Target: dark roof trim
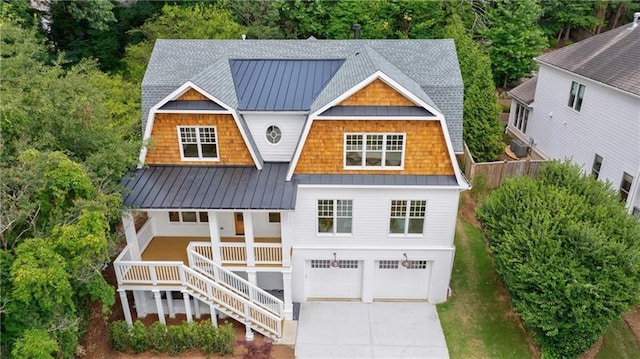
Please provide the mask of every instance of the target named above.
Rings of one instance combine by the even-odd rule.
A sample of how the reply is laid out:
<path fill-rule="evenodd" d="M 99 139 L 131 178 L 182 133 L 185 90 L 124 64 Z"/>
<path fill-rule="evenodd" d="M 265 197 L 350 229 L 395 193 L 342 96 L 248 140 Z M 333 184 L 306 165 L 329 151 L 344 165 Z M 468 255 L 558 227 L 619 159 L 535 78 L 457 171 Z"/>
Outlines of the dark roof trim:
<path fill-rule="evenodd" d="M 369 185 L 374 186 L 382 185 L 395 186 L 459 186 L 455 175 L 359 175 L 355 174 L 343 175 L 324 175 L 302 174 L 298 174 L 293 177 L 300 184 L 331 185 L 361 185 L 365 186 Z"/>
<path fill-rule="evenodd" d="M 183 110 L 206 111 L 228 111 L 218 104 L 212 101 L 204 100 L 191 100 L 187 101 L 183 100 L 176 100 L 174 101 L 170 101 L 165 104 L 158 109 L 159 111 L 168 110 Z"/>
<path fill-rule="evenodd" d="M 413 106 L 333 106 L 318 116 L 363 116 L 386 117 L 396 116 L 405 117 L 434 117 L 435 115 L 423 107 Z"/>
<path fill-rule="evenodd" d="M 131 170 L 120 183 L 125 188 L 123 199 L 125 206 L 144 209 L 259 209 L 294 210 L 297 191 L 295 183 L 285 181 L 289 163 L 264 163 L 262 171 L 254 167 L 236 166 L 153 166 Z"/>

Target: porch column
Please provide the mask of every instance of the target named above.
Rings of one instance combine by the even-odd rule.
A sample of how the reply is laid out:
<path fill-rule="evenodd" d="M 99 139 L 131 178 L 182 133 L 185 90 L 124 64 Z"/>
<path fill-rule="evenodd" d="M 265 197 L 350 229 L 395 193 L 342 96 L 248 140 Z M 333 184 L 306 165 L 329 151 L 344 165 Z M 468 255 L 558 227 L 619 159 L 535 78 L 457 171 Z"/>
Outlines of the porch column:
<path fill-rule="evenodd" d="M 165 291 L 168 305 L 169 318 L 176 318 L 175 311 L 172 295 L 172 291 Z"/>
<path fill-rule="evenodd" d="M 283 312 L 285 320 L 292 320 L 293 312 L 292 294 L 292 290 L 291 271 L 282 273 L 283 277 L 283 283 L 284 305 Z"/>
<path fill-rule="evenodd" d="M 134 306 L 136 310 L 136 314 L 138 318 L 141 318 L 146 317 L 147 313 L 146 307 L 147 301 L 147 299 L 145 295 L 145 292 L 143 291 L 134 290 L 133 292 L 134 302 Z"/>
<path fill-rule="evenodd" d="M 221 241 L 220 236 L 220 228 L 217 215 L 217 212 L 213 211 L 208 211 L 209 228 L 212 247 L 213 258 L 212 258 L 215 263 L 220 265 L 222 261 L 221 251 L 220 246 Z"/>
<path fill-rule="evenodd" d="M 188 292 L 184 291 L 183 292 L 183 296 L 185 308 L 185 313 L 187 320 L 188 324 L 192 322 L 192 317 L 191 306 L 189 296 L 190 296 Z"/>
<path fill-rule="evenodd" d="M 157 312 L 158 318 L 161 323 L 166 325 L 166 320 L 165 318 L 163 305 L 160 292 L 159 290 L 153 290 L 153 294 L 154 296 L 157 309 Z"/>
<path fill-rule="evenodd" d="M 291 218 L 292 212 L 281 212 L 281 235 L 282 257 L 282 267 L 291 267 L 291 252 L 290 245 L 291 247 L 292 235 Z"/>
<path fill-rule="evenodd" d="M 253 285 L 257 286 L 257 272 L 255 271 L 247 271 L 247 275 L 248 279 L 247 280 Z"/>
<path fill-rule="evenodd" d="M 254 243 L 254 231 L 252 213 L 248 211 L 244 211 L 243 215 L 245 235 L 246 257 L 247 266 L 255 266 Z"/>
<path fill-rule="evenodd" d="M 209 305 L 211 318 L 212 325 L 215 327 L 218 327 L 217 317 L 216 314 L 216 310 L 214 305 Z"/>
<path fill-rule="evenodd" d="M 135 227 L 135 223 L 131 212 L 129 211 L 122 214 L 122 219 L 123 229 L 125 233 L 125 237 L 129 248 L 132 260 L 141 260 L 141 255 L 136 231 Z"/>
<path fill-rule="evenodd" d="M 373 303 L 373 281 L 375 269 L 375 263 L 373 259 L 366 259 L 362 261 L 363 267 L 363 273 L 362 296 L 362 301 L 365 303 Z"/>
<path fill-rule="evenodd" d="M 118 289 L 118 291 L 120 295 L 121 303 L 123 310 L 125 319 L 128 324 L 131 325 L 133 324 L 132 318 L 131 314 L 128 300 L 126 292 L 126 290 L 122 289 Z"/>
<path fill-rule="evenodd" d="M 196 319 L 200 319 L 201 318 L 200 301 L 196 298 L 194 296 L 193 304 L 194 302 L 194 307 L 195 317 Z"/>

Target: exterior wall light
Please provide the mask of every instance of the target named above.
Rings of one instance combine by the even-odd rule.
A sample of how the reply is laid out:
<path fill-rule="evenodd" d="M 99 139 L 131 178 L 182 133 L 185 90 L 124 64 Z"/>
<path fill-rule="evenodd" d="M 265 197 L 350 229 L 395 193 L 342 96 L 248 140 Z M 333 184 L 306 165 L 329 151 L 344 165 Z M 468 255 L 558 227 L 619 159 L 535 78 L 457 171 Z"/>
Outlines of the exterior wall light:
<path fill-rule="evenodd" d="M 330 263 L 330 266 L 335 268 L 340 267 L 340 263 L 337 259 L 335 251 L 333 254 L 334 258 Z"/>
<path fill-rule="evenodd" d="M 410 266 L 410 261 L 409 261 L 406 253 L 403 253 L 404 258 L 405 258 L 401 263 L 402 266 L 406 268 L 409 268 Z"/>

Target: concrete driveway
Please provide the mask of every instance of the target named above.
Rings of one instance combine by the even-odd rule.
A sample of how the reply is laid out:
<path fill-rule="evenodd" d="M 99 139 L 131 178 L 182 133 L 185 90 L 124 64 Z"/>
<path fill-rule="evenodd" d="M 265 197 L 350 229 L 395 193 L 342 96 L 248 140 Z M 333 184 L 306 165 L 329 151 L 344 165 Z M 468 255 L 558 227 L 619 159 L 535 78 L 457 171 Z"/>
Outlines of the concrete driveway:
<path fill-rule="evenodd" d="M 296 358 L 409 358 L 449 358 L 447 347 L 435 306 L 427 303 L 381 302 L 367 304 L 355 302 L 302 302 L 299 318 L 295 350 Z"/>

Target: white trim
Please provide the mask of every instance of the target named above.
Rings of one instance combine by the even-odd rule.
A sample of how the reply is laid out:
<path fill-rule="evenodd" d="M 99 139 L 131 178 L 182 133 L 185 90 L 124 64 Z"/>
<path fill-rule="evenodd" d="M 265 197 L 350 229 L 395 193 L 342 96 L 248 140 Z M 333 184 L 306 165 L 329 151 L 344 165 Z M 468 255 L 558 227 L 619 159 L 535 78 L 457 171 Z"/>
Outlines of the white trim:
<path fill-rule="evenodd" d="M 178 139 L 178 144 L 180 152 L 180 156 L 182 161 L 196 161 L 219 162 L 220 160 L 220 156 L 218 142 L 218 132 L 216 126 L 203 126 L 199 125 L 193 126 L 184 126 L 178 125 L 176 127 Z M 198 157 L 184 157 L 184 151 L 182 137 L 180 130 L 182 129 L 186 129 L 189 128 L 196 128 L 196 144 L 198 151 Z M 202 153 L 202 144 L 200 138 L 200 128 L 213 128 L 214 136 L 214 143 L 216 151 L 216 157 L 204 157 Z M 212 143 L 205 143 L 209 145 Z M 194 144 L 192 143 L 186 143 L 189 144 Z"/>
<path fill-rule="evenodd" d="M 378 133 L 374 132 L 343 132 L 343 170 L 380 170 L 385 171 L 404 170 L 405 150 L 406 152 L 407 133 L 405 132 L 400 133 L 390 132 L 382 132 Z M 381 166 L 366 166 L 367 142 L 367 137 L 370 135 L 383 135 L 383 145 L 381 162 Z M 358 135 L 362 136 L 361 163 L 365 163 L 365 165 L 355 166 L 348 166 L 346 162 L 346 154 L 347 136 L 351 135 Z M 387 149 L 387 135 L 395 136 L 402 135 L 402 139 L 401 162 L 399 166 L 386 166 L 385 164 Z M 356 151 L 348 151 L 352 153 Z M 398 151 L 390 151 L 394 153 Z M 371 152 L 377 152 L 376 150 Z"/>
<path fill-rule="evenodd" d="M 565 73 L 567 73 L 603 86 L 622 93 L 633 97 L 640 98 L 640 95 L 634 94 L 625 90 L 618 88 L 596 80 L 590 78 L 568 70 L 562 68 L 543 61 L 537 58 L 533 59 L 540 64 L 545 65 Z"/>
<path fill-rule="evenodd" d="M 229 111 L 225 110 L 156 110 L 155 113 L 176 113 L 181 114 L 179 113 L 194 114 L 229 114 Z"/>
<path fill-rule="evenodd" d="M 431 120 L 438 120 L 438 118 L 434 116 L 364 116 L 344 115 L 339 116 L 323 116 L 315 117 L 313 121 L 330 120 L 371 120 L 390 121 L 413 120 L 420 120 L 424 121 Z"/>
<path fill-rule="evenodd" d="M 454 251 L 455 247 L 452 245 L 448 247 L 442 247 L 428 246 L 428 242 L 421 242 L 426 245 L 418 245 L 414 244 L 398 246 L 397 242 L 389 241 L 389 245 L 385 246 L 376 245 L 374 246 L 362 246 L 364 245 L 357 246 L 352 244 L 332 243 L 321 243 L 320 241 L 316 244 L 305 244 L 297 245 L 292 248 L 295 250 L 316 250 L 345 251 L 352 250 L 358 252 L 366 253 L 370 251 L 380 250 L 385 251 L 390 251 L 391 254 L 387 257 L 380 255 L 377 256 L 382 259 L 394 259 L 398 253 L 413 251 Z M 359 255 L 354 253 L 347 256 L 349 259 L 353 258 L 357 259 L 364 258 L 365 255 Z M 420 256 L 428 255 L 428 253 L 423 254 L 415 254 Z M 256 268 L 264 269 L 269 267 L 258 267 Z M 226 265 L 224 269 L 230 269 Z"/>
<path fill-rule="evenodd" d="M 240 123 L 237 112 L 231 107 L 205 91 L 201 88 L 190 81 L 187 81 L 149 109 L 143 140 L 143 145 L 140 151 L 138 168 L 142 168 L 145 162 L 148 149 L 147 145 L 151 135 L 155 118 L 155 114 L 158 113 L 159 108 L 168 102 L 177 98 L 178 98 L 190 89 L 194 89 L 207 98 L 223 107 L 228 112 L 215 112 L 222 114 L 231 114 L 233 117 L 237 127 L 243 138 L 245 145 L 249 151 L 257 169 L 262 169 L 262 165 L 258 159 L 257 155 L 249 142 L 248 137 Z M 190 113 L 205 113 L 202 111 L 193 111 Z"/>
<path fill-rule="evenodd" d="M 287 115 L 291 114 L 300 115 L 304 115 L 309 113 L 309 111 L 263 111 L 243 110 L 238 110 L 238 113 L 242 115 L 246 114 L 257 115 Z"/>
<path fill-rule="evenodd" d="M 298 184 L 298 188 L 306 188 L 329 189 L 334 189 L 338 188 L 349 189 L 360 189 L 364 188 L 369 189 L 443 189 L 456 190 L 463 191 L 468 189 L 467 187 L 458 185 L 457 186 L 435 185 L 363 185 L 329 184 Z"/>
<path fill-rule="evenodd" d="M 244 208 L 224 209 L 197 208 L 134 208 L 136 209 L 130 208 L 131 210 L 135 210 L 149 212 L 159 212 L 182 211 L 190 212 L 194 211 L 198 212 L 199 211 L 210 211 L 222 213 L 226 213 L 248 211 L 254 213 L 279 212 L 294 212 L 296 209 L 248 209 Z"/>

